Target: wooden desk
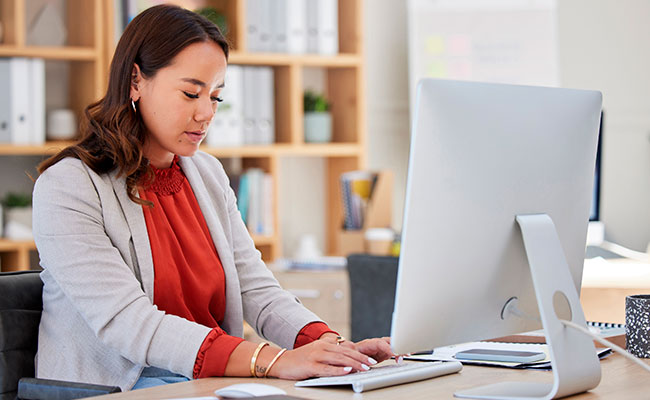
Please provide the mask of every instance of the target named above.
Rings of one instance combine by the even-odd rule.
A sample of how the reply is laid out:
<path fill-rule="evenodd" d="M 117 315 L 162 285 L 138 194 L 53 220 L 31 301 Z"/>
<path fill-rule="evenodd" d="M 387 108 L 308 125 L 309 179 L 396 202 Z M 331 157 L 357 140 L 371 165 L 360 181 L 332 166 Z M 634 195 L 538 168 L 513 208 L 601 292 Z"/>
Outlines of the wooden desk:
<path fill-rule="evenodd" d="M 461 372 L 428 380 L 356 394 L 349 388 L 324 389 L 302 388 L 295 388 L 292 381 L 271 379 L 235 378 L 210 378 L 100 397 L 96 399 L 115 400 L 136 400 L 207 396 L 214 394 L 214 390 L 234 383 L 251 382 L 270 384 L 283 389 L 290 395 L 307 399 L 344 399 L 355 400 L 364 399 L 373 400 L 396 399 L 451 399 L 455 390 L 493 383 L 497 381 L 524 381 L 551 382 L 553 374 L 549 371 L 517 370 L 487 367 L 465 366 Z M 592 391 L 571 397 L 571 399 L 635 399 L 648 398 L 650 391 L 650 375 L 637 365 L 617 354 L 615 354 L 601 361 L 602 377 L 600 384 Z"/>
<path fill-rule="evenodd" d="M 581 296 L 581 303 L 587 320 L 593 321 L 625 323 L 625 298 L 629 295 L 650 293 L 650 264 L 626 259 L 605 260 L 601 259 L 585 260 L 582 283 Z"/>

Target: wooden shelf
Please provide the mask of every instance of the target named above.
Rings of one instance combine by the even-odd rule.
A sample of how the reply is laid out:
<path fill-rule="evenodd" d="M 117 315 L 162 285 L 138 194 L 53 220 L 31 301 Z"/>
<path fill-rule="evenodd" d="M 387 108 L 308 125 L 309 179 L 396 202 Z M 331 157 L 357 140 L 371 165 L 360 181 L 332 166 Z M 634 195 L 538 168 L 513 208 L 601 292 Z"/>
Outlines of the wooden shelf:
<path fill-rule="evenodd" d="M 314 67 L 356 67 L 362 64 L 362 58 L 356 54 L 341 54 L 334 56 L 308 55 L 296 55 L 273 53 L 252 53 L 232 52 L 229 57 L 229 64 L 257 65 L 278 66 L 288 66 L 292 65 Z"/>
<path fill-rule="evenodd" d="M 16 251 L 25 250 L 36 250 L 35 242 L 30 240 L 26 241 L 17 241 L 1 238 L 0 239 L 0 252 Z"/>
<path fill-rule="evenodd" d="M 272 235 L 251 235 L 257 247 L 258 246 L 274 245 L 276 240 L 276 236 Z"/>
<path fill-rule="evenodd" d="M 347 157 L 357 155 L 361 150 L 360 144 L 354 143 L 341 143 L 311 144 L 305 143 L 303 144 L 279 144 L 232 147 L 219 147 L 219 148 L 203 146 L 201 150 L 209 154 L 219 157 L 227 158 L 234 157 L 246 157 L 250 158 L 259 157 L 284 156 L 336 157 Z M 7 155 L 51 155 L 74 143 L 73 141 L 49 141 L 41 145 L 22 145 L 0 144 L 0 156 Z"/>
<path fill-rule="evenodd" d="M 0 238 L 0 269 L 2 272 L 22 270 L 30 270 L 30 253 L 37 250 L 36 246 L 33 240 L 19 241 Z M 251 235 L 254 241 L 256 246 L 277 246 L 279 240 L 277 235 Z"/>
<path fill-rule="evenodd" d="M 69 46 L 65 47 L 33 46 L 22 46 L 0 45 L 0 57 L 37 57 L 52 60 L 87 61 L 97 61 L 100 55 L 99 51 L 91 47 L 73 47 Z"/>
<path fill-rule="evenodd" d="M 200 150 L 220 158 L 241 157 L 250 157 L 295 156 L 332 157 L 345 157 L 357 155 L 361 149 L 360 145 L 355 143 L 330 143 L 328 144 L 276 144 L 261 146 L 221 147 L 220 148 L 210 147 L 204 147 Z"/>
<path fill-rule="evenodd" d="M 0 261 L 3 272 L 21 270 L 30 270 L 30 252 L 35 251 L 36 247 L 33 241 L 16 241 L 5 239 L 0 239 Z"/>
<path fill-rule="evenodd" d="M 49 155 L 54 154 L 66 147 L 73 144 L 73 141 L 49 141 L 41 145 L 22 145 L 0 144 L 0 155 Z"/>

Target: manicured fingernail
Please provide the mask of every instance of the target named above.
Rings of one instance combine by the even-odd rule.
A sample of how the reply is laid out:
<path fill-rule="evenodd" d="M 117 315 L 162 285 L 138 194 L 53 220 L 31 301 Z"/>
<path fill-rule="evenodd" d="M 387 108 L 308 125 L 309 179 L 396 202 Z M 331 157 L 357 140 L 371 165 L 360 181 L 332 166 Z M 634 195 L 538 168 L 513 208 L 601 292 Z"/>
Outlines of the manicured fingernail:
<path fill-rule="evenodd" d="M 372 365 L 378 364 L 377 363 L 377 361 L 371 357 L 368 357 L 368 362 Z"/>
<path fill-rule="evenodd" d="M 349 367 L 344 367 L 343 371 L 344 370 L 346 372 L 350 372 L 352 369 L 352 367 L 347 366 Z"/>
<path fill-rule="evenodd" d="M 362 368 L 365 370 L 369 370 L 370 368 L 370 367 L 364 364 L 361 364 Z"/>
<path fill-rule="evenodd" d="M 400 355 L 397 359 L 397 363 L 400 364 L 402 364 L 403 360 L 403 357 L 401 356 Z"/>

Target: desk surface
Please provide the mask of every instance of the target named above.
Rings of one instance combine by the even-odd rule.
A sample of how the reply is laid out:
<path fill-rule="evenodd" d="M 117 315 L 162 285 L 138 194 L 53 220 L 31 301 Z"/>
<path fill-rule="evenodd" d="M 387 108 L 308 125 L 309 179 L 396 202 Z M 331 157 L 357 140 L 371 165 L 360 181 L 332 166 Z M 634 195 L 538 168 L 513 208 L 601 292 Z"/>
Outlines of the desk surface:
<path fill-rule="evenodd" d="M 324 389 L 302 388 L 295 388 L 292 381 L 269 379 L 237 378 L 210 378 L 100 397 L 96 399 L 115 400 L 136 400 L 207 396 L 213 395 L 214 390 L 234 383 L 251 382 L 270 384 L 283 389 L 290 395 L 307 399 L 341 399 L 358 400 L 362 399 L 377 400 L 403 398 L 414 399 L 438 399 L 453 398 L 453 391 L 503 381 L 521 381 L 552 382 L 552 375 L 551 371 L 515 370 L 487 367 L 465 366 L 461 372 L 428 380 L 356 394 L 349 388 Z M 571 397 L 571 399 L 635 399 L 646 398 L 650 392 L 650 375 L 637 365 L 617 354 L 615 354 L 601 361 L 602 377 L 600 384 L 592 391 Z M 650 365 L 650 360 L 645 361 Z"/>

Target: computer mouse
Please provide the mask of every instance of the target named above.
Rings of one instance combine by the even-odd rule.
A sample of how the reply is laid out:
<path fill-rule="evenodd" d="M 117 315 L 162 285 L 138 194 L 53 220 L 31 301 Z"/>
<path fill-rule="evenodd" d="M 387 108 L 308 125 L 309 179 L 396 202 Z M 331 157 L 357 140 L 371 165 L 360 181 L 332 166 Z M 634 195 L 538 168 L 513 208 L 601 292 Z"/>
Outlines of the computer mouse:
<path fill-rule="evenodd" d="M 235 384 L 216 390 L 215 394 L 220 397 L 225 398 L 243 398 L 274 395 L 287 395 L 286 391 L 270 385 L 255 383 L 244 383 L 240 384 Z"/>

